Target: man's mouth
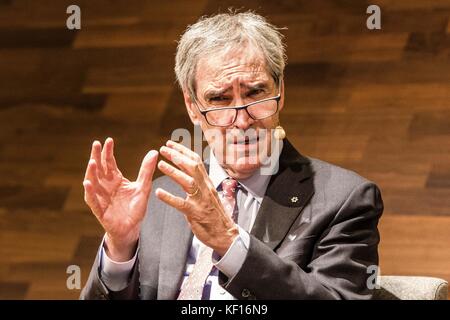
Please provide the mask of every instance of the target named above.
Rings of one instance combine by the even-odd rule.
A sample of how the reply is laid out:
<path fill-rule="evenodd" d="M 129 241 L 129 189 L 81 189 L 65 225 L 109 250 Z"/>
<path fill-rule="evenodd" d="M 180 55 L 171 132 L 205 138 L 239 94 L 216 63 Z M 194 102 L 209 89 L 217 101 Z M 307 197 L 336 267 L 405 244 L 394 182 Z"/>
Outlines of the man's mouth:
<path fill-rule="evenodd" d="M 231 141 L 232 144 L 241 145 L 247 145 L 256 143 L 260 140 L 259 139 L 256 135 L 256 137 L 244 137 L 240 138 L 236 137 L 232 138 Z"/>

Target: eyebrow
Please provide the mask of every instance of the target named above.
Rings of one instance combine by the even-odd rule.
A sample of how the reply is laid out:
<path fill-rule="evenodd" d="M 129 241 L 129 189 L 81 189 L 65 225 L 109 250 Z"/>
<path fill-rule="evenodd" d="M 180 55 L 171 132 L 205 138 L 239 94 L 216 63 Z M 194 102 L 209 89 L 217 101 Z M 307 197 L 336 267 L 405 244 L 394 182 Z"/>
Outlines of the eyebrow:
<path fill-rule="evenodd" d="M 211 99 L 211 98 L 223 95 L 225 93 L 230 90 L 231 87 L 226 87 L 228 88 L 217 90 L 213 90 L 207 91 L 204 95 L 204 99 L 207 100 Z"/>
<path fill-rule="evenodd" d="M 204 95 L 204 99 L 207 100 L 212 98 L 213 97 L 221 96 L 231 89 L 231 86 L 230 86 L 223 89 L 207 91 Z M 268 89 L 268 84 L 265 82 L 259 82 L 251 85 L 241 84 L 241 87 L 243 87 L 248 90 Z"/>
<path fill-rule="evenodd" d="M 243 85 L 247 90 L 264 89 L 268 89 L 268 87 L 269 87 L 267 82 L 260 82 L 250 85 Z"/>

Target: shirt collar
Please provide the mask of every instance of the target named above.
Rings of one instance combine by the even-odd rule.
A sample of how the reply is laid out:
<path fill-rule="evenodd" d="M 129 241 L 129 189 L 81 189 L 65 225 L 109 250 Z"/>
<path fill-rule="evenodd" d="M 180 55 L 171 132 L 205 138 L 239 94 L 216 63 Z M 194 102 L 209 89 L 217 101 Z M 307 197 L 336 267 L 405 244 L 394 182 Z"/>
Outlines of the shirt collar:
<path fill-rule="evenodd" d="M 248 178 L 240 180 L 238 180 L 239 184 L 241 185 L 261 204 L 264 196 L 271 177 L 271 175 L 261 175 L 260 170 L 256 170 L 254 174 Z M 214 155 L 212 148 L 210 152 L 209 165 L 209 176 L 215 188 L 218 189 L 224 179 L 229 178 L 229 176 L 225 170 L 221 167 Z M 279 155 L 281 152 L 281 148 L 280 150 Z"/>

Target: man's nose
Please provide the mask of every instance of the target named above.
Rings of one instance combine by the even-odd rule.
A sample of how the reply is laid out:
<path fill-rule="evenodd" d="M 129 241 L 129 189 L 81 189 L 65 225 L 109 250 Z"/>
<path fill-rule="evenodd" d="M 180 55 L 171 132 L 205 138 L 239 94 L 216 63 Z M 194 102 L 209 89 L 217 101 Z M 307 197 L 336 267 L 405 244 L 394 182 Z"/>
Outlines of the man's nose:
<path fill-rule="evenodd" d="M 242 110 L 238 110 L 237 113 L 236 119 L 234 125 L 239 128 L 245 130 L 249 128 L 255 121 L 255 120 L 250 117 L 248 113 L 245 109 L 240 109 Z"/>

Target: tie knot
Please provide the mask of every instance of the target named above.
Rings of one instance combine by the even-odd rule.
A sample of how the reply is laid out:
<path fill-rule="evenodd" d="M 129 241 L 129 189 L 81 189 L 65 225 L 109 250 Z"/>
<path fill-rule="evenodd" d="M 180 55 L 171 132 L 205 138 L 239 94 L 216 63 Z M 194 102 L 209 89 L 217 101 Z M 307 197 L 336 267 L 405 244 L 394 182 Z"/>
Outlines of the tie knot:
<path fill-rule="evenodd" d="M 230 178 L 226 178 L 222 183 L 223 196 L 230 199 L 234 199 L 235 197 L 237 187 L 238 183 L 237 180 Z"/>

